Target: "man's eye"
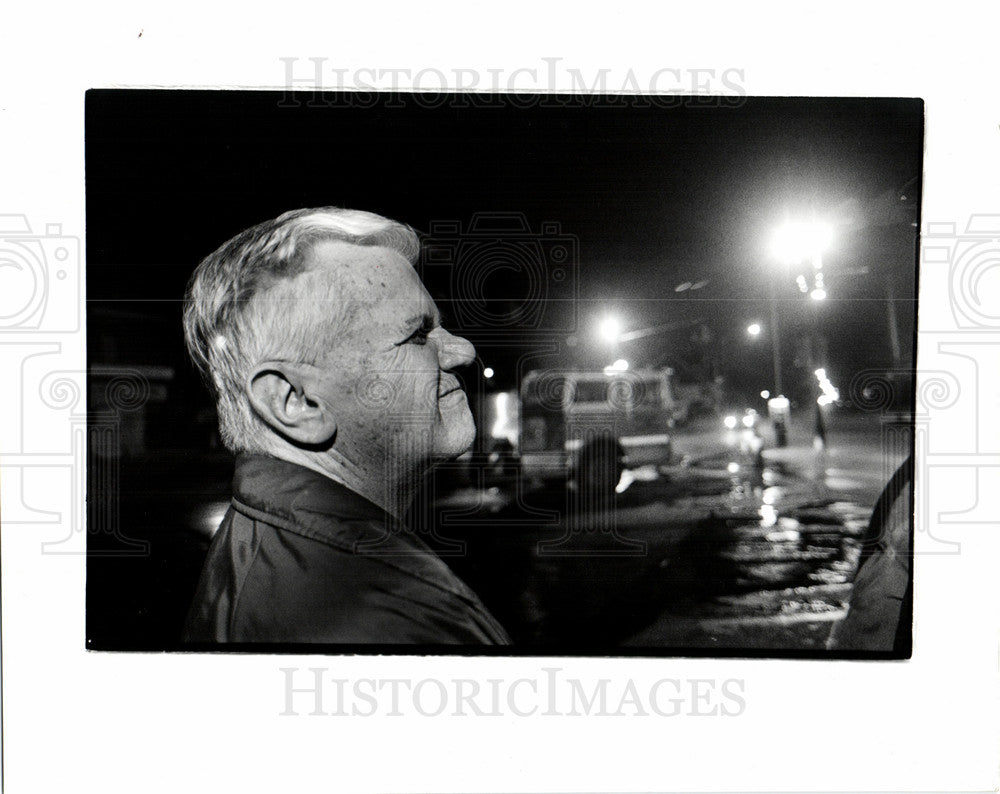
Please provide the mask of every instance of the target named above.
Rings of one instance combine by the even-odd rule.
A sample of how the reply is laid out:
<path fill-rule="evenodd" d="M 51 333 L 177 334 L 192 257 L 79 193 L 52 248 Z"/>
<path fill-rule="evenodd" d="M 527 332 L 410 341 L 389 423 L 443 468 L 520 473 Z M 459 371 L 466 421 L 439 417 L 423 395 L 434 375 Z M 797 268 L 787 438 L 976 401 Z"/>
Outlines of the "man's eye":
<path fill-rule="evenodd" d="M 432 329 L 427 326 L 422 326 L 415 331 L 406 341 L 409 343 L 420 345 L 425 345 Z"/>

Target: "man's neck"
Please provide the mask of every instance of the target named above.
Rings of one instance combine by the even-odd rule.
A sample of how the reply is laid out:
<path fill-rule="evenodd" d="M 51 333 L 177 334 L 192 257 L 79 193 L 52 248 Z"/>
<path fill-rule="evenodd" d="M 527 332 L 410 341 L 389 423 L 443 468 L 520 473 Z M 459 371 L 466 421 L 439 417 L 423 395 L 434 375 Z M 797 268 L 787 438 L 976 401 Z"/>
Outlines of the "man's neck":
<path fill-rule="evenodd" d="M 309 452 L 285 444 L 270 451 L 274 457 L 311 469 L 348 488 L 384 510 L 399 521 L 405 516 L 425 474 L 425 470 L 401 465 L 403 461 L 388 459 L 378 462 L 357 463 L 335 449 L 322 452 Z"/>

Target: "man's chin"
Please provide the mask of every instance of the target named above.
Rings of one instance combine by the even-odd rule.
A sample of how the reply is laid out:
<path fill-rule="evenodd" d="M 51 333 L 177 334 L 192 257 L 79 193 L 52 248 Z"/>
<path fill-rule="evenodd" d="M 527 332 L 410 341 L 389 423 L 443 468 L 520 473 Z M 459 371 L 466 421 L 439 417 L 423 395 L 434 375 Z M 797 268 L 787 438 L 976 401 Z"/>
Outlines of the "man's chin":
<path fill-rule="evenodd" d="M 476 428 L 470 412 L 465 422 L 450 424 L 438 437 L 439 443 L 435 444 L 435 451 L 434 458 L 436 462 L 451 460 L 458 457 L 471 449 L 476 437 Z"/>

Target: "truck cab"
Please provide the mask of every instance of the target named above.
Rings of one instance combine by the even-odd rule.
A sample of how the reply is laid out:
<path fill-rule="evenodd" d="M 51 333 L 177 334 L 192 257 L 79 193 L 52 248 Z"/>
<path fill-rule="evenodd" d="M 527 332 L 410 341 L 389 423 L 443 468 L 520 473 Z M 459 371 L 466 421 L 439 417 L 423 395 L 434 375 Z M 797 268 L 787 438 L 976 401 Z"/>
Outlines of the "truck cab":
<path fill-rule="evenodd" d="M 676 402 L 671 387 L 671 369 L 620 371 L 610 369 L 603 371 L 570 371 L 538 370 L 527 373 L 522 381 L 519 397 L 520 417 L 517 448 L 524 474 L 540 479 L 571 475 L 594 458 L 603 459 L 605 468 L 631 467 L 668 462 L 672 454 L 671 433 Z M 617 463 L 609 458 L 622 457 Z"/>

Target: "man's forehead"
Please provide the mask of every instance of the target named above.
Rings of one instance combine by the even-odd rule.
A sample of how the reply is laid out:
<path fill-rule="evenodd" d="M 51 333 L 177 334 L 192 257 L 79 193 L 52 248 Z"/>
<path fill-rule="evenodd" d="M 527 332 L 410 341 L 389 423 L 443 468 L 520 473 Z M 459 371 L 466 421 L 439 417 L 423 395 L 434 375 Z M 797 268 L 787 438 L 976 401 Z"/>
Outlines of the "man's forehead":
<path fill-rule="evenodd" d="M 426 292 L 414 268 L 402 254 L 390 248 L 378 246 L 362 246 L 339 240 L 323 240 L 314 245 L 306 260 L 307 269 L 314 277 L 318 275 L 340 291 L 351 291 L 350 297 L 357 300 L 379 301 L 389 299 L 419 300 Z"/>
<path fill-rule="evenodd" d="M 396 250 L 382 246 L 357 245 L 346 241 L 330 239 L 317 241 L 313 244 L 306 258 L 306 264 L 309 269 L 326 269 L 334 274 L 355 273 L 364 273 L 374 270 L 384 270 L 388 272 L 412 272 L 413 268 L 407 259 Z"/>
<path fill-rule="evenodd" d="M 327 307 L 340 314 L 350 330 L 359 332 L 374 326 L 390 328 L 404 325 L 416 317 L 436 314 L 435 306 L 410 262 L 400 253 L 390 248 L 374 246 L 361 246 L 336 240 L 318 242 L 310 252 L 302 282 L 297 291 L 307 300 L 339 303 L 339 310 L 332 306 Z"/>

